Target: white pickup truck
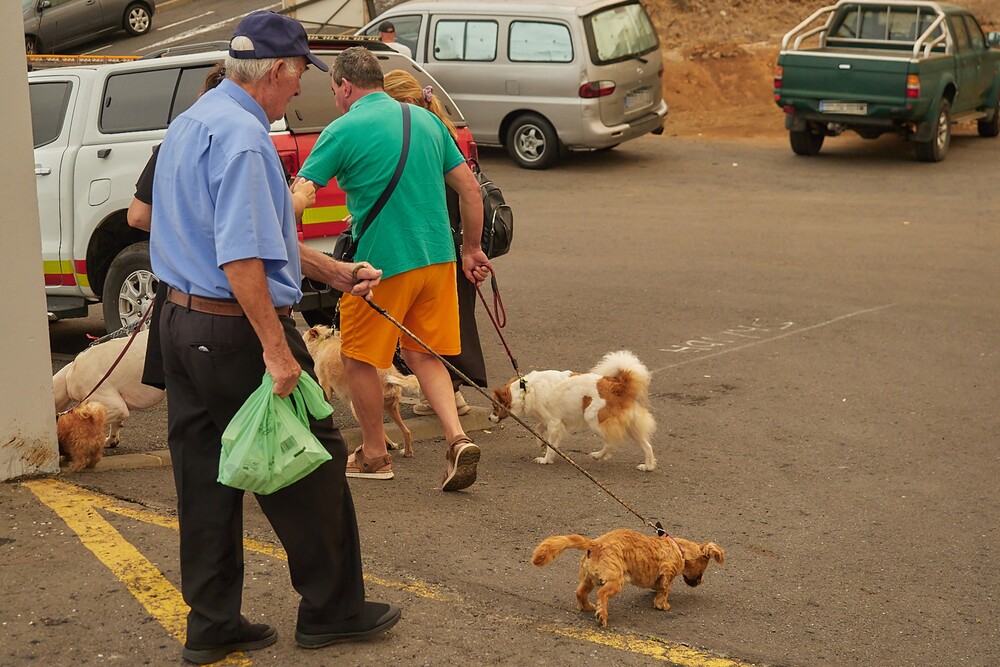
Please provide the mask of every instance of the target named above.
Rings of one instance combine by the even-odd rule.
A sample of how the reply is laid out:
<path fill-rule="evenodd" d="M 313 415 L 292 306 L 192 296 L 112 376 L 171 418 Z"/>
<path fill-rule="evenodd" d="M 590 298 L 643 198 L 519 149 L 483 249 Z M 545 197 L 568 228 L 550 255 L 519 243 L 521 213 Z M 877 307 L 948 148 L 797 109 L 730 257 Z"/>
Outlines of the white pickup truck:
<path fill-rule="evenodd" d="M 168 122 L 193 102 L 216 59 L 203 53 L 155 60 L 37 70 L 28 73 L 45 286 L 50 320 L 87 315 L 87 305 L 101 300 L 108 330 L 114 330 L 141 317 L 153 292 L 148 255 L 148 234 L 128 227 L 125 214 L 133 196 L 135 182 L 155 147 L 163 138 Z"/>

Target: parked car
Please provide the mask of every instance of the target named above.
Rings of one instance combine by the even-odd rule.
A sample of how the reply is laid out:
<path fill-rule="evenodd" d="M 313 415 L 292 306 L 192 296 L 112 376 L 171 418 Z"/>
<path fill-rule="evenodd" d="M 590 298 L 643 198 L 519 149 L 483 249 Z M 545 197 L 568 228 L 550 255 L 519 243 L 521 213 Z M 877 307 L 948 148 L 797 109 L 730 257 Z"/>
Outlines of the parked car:
<path fill-rule="evenodd" d="M 46 52 L 53 53 L 89 41 L 106 34 L 124 30 L 132 35 L 148 34 L 152 27 L 152 20 L 156 7 L 156 0 L 22 0 L 26 54 L 33 54 Z"/>
<path fill-rule="evenodd" d="M 662 61 L 659 38 L 640 0 L 416 0 L 396 5 L 359 30 L 359 34 L 377 36 L 379 24 L 388 19 L 394 24 L 398 41 L 411 49 L 414 60 L 441 82 L 459 104 L 479 145 L 502 145 L 519 166 L 539 170 L 552 166 L 565 150 L 607 149 L 647 133 L 662 133 L 668 107 L 662 96 Z"/>
<path fill-rule="evenodd" d="M 28 73 L 45 284 L 50 320 L 87 315 L 87 305 L 102 301 L 105 323 L 110 332 L 141 318 L 155 290 L 156 280 L 150 269 L 147 233 L 129 227 L 125 219 L 137 179 L 155 147 L 162 140 L 169 122 L 194 102 L 210 69 L 227 54 L 214 48 L 209 51 L 134 60 L 124 63 L 38 70 Z M 312 67 L 301 78 L 302 94 L 291 101 L 286 116 L 271 125 L 271 137 L 288 172 L 294 177 L 325 126 L 338 115 L 328 75 Z M 345 47 L 363 44 L 374 52 L 384 70 L 405 69 L 424 85 L 432 85 L 460 132 L 459 146 L 466 157 L 477 157 L 476 145 L 457 107 L 440 84 L 407 58 L 377 40 L 314 37 L 312 52 L 331 63 Z M 316 203 L 304 213 L 299 233 L 304 242 L 320 251 L 331 252 L 348 216 L 345 194 L 333 182 L 318 191 Z M 323 287 L 306 282 L 300 309 L 309 323 L 329 321 L 336 299 Z"/>
<path fill-rule="evenodd" d="M 784 36 L 774 76 L 774 100 L 783 110 L 793 152 L 806 156 L 818 154 L 826 138 L 850 130 L 869 140 L 888 132 L 898 133 L 915 143 L 917 159 L 930 162 L 943 161 L 949 149 L 952 123 L 976 121 L 981 137 L 1000 136 L 1000 49 L 1000 33 L 986 35 L 971 12 L 951 4 L 924 1 L 876 0 L 844 0 L 819 10 Z"/>

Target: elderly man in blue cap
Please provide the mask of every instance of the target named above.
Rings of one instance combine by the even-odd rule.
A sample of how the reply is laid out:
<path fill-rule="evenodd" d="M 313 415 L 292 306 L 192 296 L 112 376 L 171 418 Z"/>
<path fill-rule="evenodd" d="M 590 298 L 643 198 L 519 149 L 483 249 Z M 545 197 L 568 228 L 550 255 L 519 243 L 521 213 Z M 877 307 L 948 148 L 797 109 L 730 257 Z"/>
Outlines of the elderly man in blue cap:
<path fill-rule="evenodd" d="M 302 371 L 314 376 L 312 361 L 291 317 L 291 307 L 300 299 L 302 274 L 363 298 L 382 276 L 367 263 L 343 264 L 299 244 L 291 198 L 280 160 L 268 134 L 270 122 L 282 117 L 291 98 L 300 93 L 300 76 L 311 65 L 327 72 L 327 65 L 310 51 L 303 26 L 274 12 L 257 11 L 245 16 L 234 33 L 226 62 L 226 79 L 172 122 L 159 152 L 154 184 L 150 249 L 153 272 L 169 286 L 160 321 L 166 387 L 169 395 L 168 439 L 178 497 L 182 590 L 190 609 L 183 658 L 198 664 L 216 662 L 232 652 L 264 648 L 278 640 L 274 627 L 252 623 L 240 614 L 243 579 L 242 527 L 243 491 L 217 483 L 222 431 L 268 371 L 274 379 L 275 393 L 283 397 L 291 394 Z M 295 638 L 306 649 L 373 637 L 392 627 L 400 617 L 399 608 L 365 600 L 357 522 L 345 474 L 346 444 L 330 418 L 310 423 L 312 431 L 333 457 L 301 481 L 257 500 L 287 553 L 292 584 L 300 596 Z"/>

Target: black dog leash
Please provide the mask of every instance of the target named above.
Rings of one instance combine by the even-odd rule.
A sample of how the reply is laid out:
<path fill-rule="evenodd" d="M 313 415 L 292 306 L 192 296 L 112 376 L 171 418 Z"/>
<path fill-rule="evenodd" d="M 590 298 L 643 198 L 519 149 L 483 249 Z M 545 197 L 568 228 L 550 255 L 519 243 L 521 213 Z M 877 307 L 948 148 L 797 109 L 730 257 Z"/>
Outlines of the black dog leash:
<path fill-rule="evenodd" d="M 551 446 L 546 439 L 516 415 L 510 414 L 512 418 L 547 446 L 630 512 L 646 525 L 654 529 L 658 535 L 667 534 L 662 526 L 643 516 L 586 470 L 559 449 Z M 365 299 L 366 303 L 400 330 L 415 341 L 429 353 L 443 363 L 446 367 L 487 398 L 495 406 L 499 407 L 491 396 L 452 364 L 437 353 L 394 318 L 384 309 L 370 300 Z"/>

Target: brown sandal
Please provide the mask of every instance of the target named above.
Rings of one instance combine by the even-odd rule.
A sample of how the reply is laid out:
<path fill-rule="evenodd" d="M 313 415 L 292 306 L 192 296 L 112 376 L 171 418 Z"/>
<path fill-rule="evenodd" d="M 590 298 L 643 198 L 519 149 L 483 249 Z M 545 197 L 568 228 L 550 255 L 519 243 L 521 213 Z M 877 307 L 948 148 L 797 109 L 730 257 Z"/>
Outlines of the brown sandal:
<path fill-rule="evenodd" d="M 347 477 L 366 479 L 388 480 L 395 477 L 391 466 L 392 456 L 388 454 L 370 459 L 364 457 L 363 446 L 359 446 L 353 453 L 353 460 L 348 460 L 345 473 Z"/>
<path fill-rule="evenodd" d="M 456 437 L 449 445 L 447 452 L 447 466 L 441 489 L 445 491 L 456 491 L 469 487 L 475 482 L 477 475 L 477 466 L 481 453 L 480 447 L 476 446 L 466 435 Z"/>

